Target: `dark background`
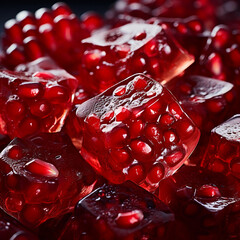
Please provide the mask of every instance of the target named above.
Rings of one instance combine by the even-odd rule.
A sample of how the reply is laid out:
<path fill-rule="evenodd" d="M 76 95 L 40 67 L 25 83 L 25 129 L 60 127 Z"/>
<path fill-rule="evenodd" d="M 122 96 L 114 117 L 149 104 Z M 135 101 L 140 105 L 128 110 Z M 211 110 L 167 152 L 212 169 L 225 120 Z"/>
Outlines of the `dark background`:
<path fill-rule="evenodd" d="M 23 10 L 27 10 L 33 12 L 34 12 L 38 9 L 44 7 L 49 8 L 55 3 L 60 1 L 54 0 L 35 1 L 25 0 L 16 1 L 8 0 L 3 0 L 0 4 L 0 30 L 2 31 L 4 23 L 5 22 L 10 19 L 15 17 L 15 15 L 19 12 Z M 114 0 L 71 0 L 72 1 L 68 0 L 64 1 L 61 1 L 67 3 L 75 14 L 79 16 L 81 14 L 87 11 L 92 10 L 96 11 L 102 14 L 116 1 Z"/>

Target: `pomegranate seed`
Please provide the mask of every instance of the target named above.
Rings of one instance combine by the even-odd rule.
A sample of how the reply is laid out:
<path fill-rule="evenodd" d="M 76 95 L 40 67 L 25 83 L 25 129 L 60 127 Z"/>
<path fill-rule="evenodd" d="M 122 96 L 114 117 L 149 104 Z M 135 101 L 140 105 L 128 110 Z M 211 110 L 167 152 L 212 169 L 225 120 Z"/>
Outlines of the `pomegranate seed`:
<path fill-rule="evenodd" d="M 81 15 L 81 19 L 85 27 L 90 31 L 92 31 L 102 27 L 104 23 L 102 18 L 101 17 L 101 16 L 94 12 L 87 12 Z"/>
<path fill-rule="evenodd" d="M 137 165 L 132 165 L 128 170 L 128 179 L 134 182 L 139 183 L 144 179 L 145 175 L 143 168 L 140 164 L 135 164 Z"/>
<path fill-rule="evenodd" d="M 150 121 L 156 120 L 156 119 L 159 115 L 160 110 L 161 112 L 162 104 L 158 101 L 157 101 L 153 103 L 148 106 L 145 111 L 144 114 L 146 121 L 152 122 Z"/>
<path fill-rule="evenodd" d="M 39 206 L 33 205 L 25 205 L 24 209 L 22 211 L 22 217 L 23 221 L 34 225 L 37 221 L 43 217 L 44 213 L 43 208 L 42 210 Z"/>
<path fill-rule="evenodd" d="M 24 200 L 21 196 L 21 195 L 14 194 L 10 194 L 10 196 L 5 199 L 5 205 L 8 211 L 13 212 L 18 212 L 22 210 L 24 202 Z"/>
<path fill-rule="evenodd" d="M 45 162 L 39 159 L 35 159 L 30 162 L 28 162 L 25 166 L 26 169 L 30 172 L 34 174 L 40 175 L 46 177 L 58 177 L 59 173 L 59 172 L 55 166 L 53 164 Z"/>
<path fill-rule="evenodd" d="M 126 92 L 126 87 L 124 86 L 120 86 L 117 88 L 116 89 L 113 93 L 114 96 L 123 96 Z"/>
<path fill-rule="evenodd" d="M 130 134 L 131 138 L 136 138 L 142 135 L 142 134 L 144 127 L 144 122 L 140 119 L 138 119 L 138 120 L 132 123 L 130 130 Z"/>
<path fill-rule="evenodd" d="M 173 151 L 175 152 L 171 153 L 165 157 L 165 161 L 171 166 L 174 166 L 178 164 L 183 158 L 184 154 L 180 151 Z"/>
<path fill-rule="evenodd" d="M 54 25 L 53 24 L 53 17 L 50 10 L 45 8 L 41 8 L 39 9 L 35 12 L 35 16 L 39 26 L 46 24 Z"/>
<path fill-rule="evenodd" d="M 41 85 L 38 83 L 22 83 L 20 86 L 19 84 L 18 93 L 21 97 L 31 98 L 35 98 L 39 96 L 40 94 L 41 96 L 42 88 L 41 90 Z"/>
<path fill-rule="evenodd" d="M 16 44 L 18 44 L 22 43 L 23 39 L 23 37 L 22 33 L 21 28 L 18 23 L 15 19 L 11 19 L 6 22 L 4 26 L 6 34 L 8 35 L 10 40 Z"/>
<path fill-rule="evenodd" d="M 123 122 L 129 119 L 129 118 L 131 114 L 131 113 L 127 108 L 123 107 L 120 107 L 115 110 L 116 121 Z"/>
<path fill-rule="evenodd" d="M 144 161 L 149 161 L 149 159 L 151 159 L 153 154 L 153 150 L 151 146 L 147 143 L 140 140 L 134 140 L 132 141 L 131 141 L 130 145 L 132 152 L 133 156 L 140 160 L 141 161 L 146 162 Z"/>
<path fill-rule="evenodd" d="M 23 103 L 19 102 L 21 101 L 15 100 L 11 100 L 6 103 L 6 108 L 8 117 L 10 117 L 12 119 L 18 118 L 22 116 L 25 112 L 25 108 L 23 104 Z"/>
<path fill-rule="evenodd" d="M 135 90 L 140 91 L 144 89 L 147 85 L 147 81 L 144 79 L 140 77 L 137 77 L 134 81 L 133 83 Z"/>
<path fill-rule="evenodd" d="M 8 156 L 8 157 L 12 159 L 17 160 L 21 159 L 23 157 L 23 153 L 21 148 L 17 146 L 13 146 L 9 149 Z"/>
<path fill-rule="evenodd" d="M 213 186 L 209 185 L 204 185 L 202 186 L 198 189 L 196 194 L 198 195 L 196 196 L 203 197 L 211 198 L 214 197 L 218 197 L 222 195 L 220 193 L 218 187 Z"/>
<path fill-rule="evenodd" d="M 115 220 L 116 224 L 120 227 L 125 228 L 132 228 L 139 224 L 144 219 L 144 215 L 143 215 L 142 211 L 138 210 L 134 210 L 134 211 L 122 213 L 119 213 Z"/>
<path fill-rule="evenodd" d="M 52 7 L 53 12 L 54 16 L 60 16 L 58 15 L 68 16 L 72 14 L 72 11 L 70 9 L 65 3 L 59 2 L 60 3 L 55 3 Z"/>
<path fill-rule="evenodd" d="M 158 165 L 154 165 L 149 172 L 147 176 L 148 181 L 149 181 L 153 184 L 157 184 L 162 178 L 163 180 L 164 174 L 164 170 L 163 165 L 162 167 L 159 163 Z"/>

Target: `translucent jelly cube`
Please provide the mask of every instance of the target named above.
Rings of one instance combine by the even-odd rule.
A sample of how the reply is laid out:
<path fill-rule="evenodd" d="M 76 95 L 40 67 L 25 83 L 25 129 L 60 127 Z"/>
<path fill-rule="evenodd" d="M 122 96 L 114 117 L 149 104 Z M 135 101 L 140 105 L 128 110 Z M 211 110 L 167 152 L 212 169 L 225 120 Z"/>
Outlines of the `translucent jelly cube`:
<path fill-rule="evenodd" d="M 50 218 L 56 217 L 71 210 L 79 199 L 90 193 L 94 185 L 96 177 L 91 167 L 83 160 L 81 156 L 72 144 L 68 136 L 62 133 L 44 133 L 21 139 L 16 138 L 4 149 L 0 155 L 0 173 L 2 182 L 0 196 L 0 205 L 8 214 L 14 217 L 24 224 L 31 227 L 35 227 Z"/>
<path fill-rule="evenodd" d="M 131 180 L 149 190 L 154 190 L 162 179 L 172 174 L 181 166 L 191 153 L 197 144 L 199 139 L 200 134 L 198 129 L 187 115 L 183 111 L 173 95 L 159 83 L 141 74 L 136 74 L 126 79 L 99 95 L 89 100 L 78 106 L 76 114 L 80 123 L 83 128 L 83 140 L 81 152 L 86 161 L 90 163 L 100 174 L 113 183 L 121 183 L 127 180 Z M 78 137 L 81 141 L 82 134 Z"/>
<path fill-rule="evenodd" d="M 197 58 L 202 54 L 204 46 L 205 46 L 207 40 L 210 35 L 210 32 L 206 30 L 206 26 L 203 23 L 198 17 L 194 16 L 186 18 L 164 18 L 154 17 L 148 20 L 147 23 L 158 25 L 159 25 L 163 27 L 165 31 L 170 32 L 175 38 L 188 52 L 192 54 Z"/>
<path fill-rule="evenodd" d="M 47 58 L 42 58 L 30 63 L 17 66 L 16 71 L 0 70 L 0 89 L 1 93 L 0 98 L 0 133 L 9 135 L 11 138 L 18 137 L 22 137 L 40 132 L 56 132 L 60 131 L 64 123 L 67 114 L 70 109 L 75 91 L 77 86 L 77 80 L 64 70 L 57 67 L 51 59 Z"/>
<path fill-rule="evenodd" d="M 87 38 L 82 41 L 82 63 L 77 67 L 76 72 L 79 71 L 80 79 L 81 77 L 83 87 L 91 93 L 97 93 L 102 92 L 116 83 L 133 74 L 139 72 L 148 74 L 158 81 L 161 82 L 166 82 L 186 69 L 193 61 L 193 56 L 189 55 L 178 43 L 165 32 L 161 26 L 143 23 L 131 23 L 111 30 L 105 30 L 94 33 L 91 37 Z"/>
<path fill-rule="evenodd" d="M 190 159 L 192 163 L 197 163 L 199 164 L 202 160 L 203 155 L 206 149 L 209 138 L 210 133 L 213 128 L 227 119 L 234 114 L 237 103 L 237 97 L 236 90 L 233 84 L 227 82 L 201 76 L 191 75 L 184 75 L 184 76 L 176 78 L 167 85 L 168 89 L 172 92 L 177 99 L 184 110 L 201 130 L 201 138 L 197 147 L 193 154 L 191 155 Z"/>
<path fill-rule="evenodd" d="M 196 64 L 193 69 L 194 69 L 195 74 L 200 74 L 206 76 L 215 78 L 221 80 L 227 81 L 232 83 L 239 88 L 240 86 L 240 80 L 239 82 L 240 76 L 239 70 L 240 64 L 240 35 L 239 31 L 230 29 L 232 28 L 224 25 L 218 25 L 213 28 L 202 53 L 199 59 L 197 59 Z"/>
<path fill-rule="evenodd" d="M 211 135 L 209 143 L 202 162 L 202 166 L 203 166 L 215 172 L 220 172 L 226 175 L 232 175 L 239 179 L 240 179 L 240 147 L 240 115 L 238 114 L 216 127 L 211 131 Z"/>
<path fill-rule="evenodd" d="M 129 181 L 119 185 L 105 185 L 96 190 L 80 201 L 78 203 L 75 209 L 74 217 L 69 221 L 60 238 L 61 240 L 70 239 L 74 239 L 78 240 L 83 239 L 94 240 L 92 239 L 105 240 L 117 240 L 122 239 L 126 240 L 133 239 L 149 239 L 153 240 L 170 239 L 174 230 L 173 226 L 174 220 L 174 215 L 169 211 L 168 207 L 153 195 Z"/>
<path fill-rule="evenodd" d="M 222 231 L 223 225 L 228 218 L 231 211 L 231 207 L 239 201 L 239 185 L 238 181 L 230 176 L 227 177 L 222 174 L 212 172 L 208 170 L 193 166 L 183 166 L 177 173 L 161 182 L 159 186 L 159 198 L 170 207 L 175 214 L 178 220 L 186 224 L 189 232 L 192 237 L 191 239 L 222 239 Z"/>
<path fill-rule="evenodd" d="M 233 84 L 227 82 L 201 76 L 193 75 L 185 75 L 182 77 L 178 77 L 166 85 L 173 94 L 177 99 L 185 111 L 195 123 L 199 128 L 201 132 L 208 133 L 216 126 L 224 121 L 234 113 L 235 108 L 234 106 L 237 102 L 236 91 Z"/>
<path fill-rule="evenodd" d="M 0 234 L 1 240 L 38 240 L 38 237 L 25 228 L 14 219 L 9 216 L 1 210 L 0 213 L 0 223 L 1 225 L 0 230 Z"/>

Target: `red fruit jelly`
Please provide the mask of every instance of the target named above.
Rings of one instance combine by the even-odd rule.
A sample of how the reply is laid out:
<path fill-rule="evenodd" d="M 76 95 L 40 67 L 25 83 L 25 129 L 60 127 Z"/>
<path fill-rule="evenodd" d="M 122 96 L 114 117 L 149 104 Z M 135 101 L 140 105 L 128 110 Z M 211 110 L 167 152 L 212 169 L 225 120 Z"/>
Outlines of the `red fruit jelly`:
<path fill-rule="evenodd" d="M 78 240 L 83 239 L 91 240 L 95 239 L 102 240 L 118 240 L 122 239 L 126 240 L 137 239 L 141 239 L 162 240 L 160 239 L 170 240 L 173 230 L 174 216 L 170 211 L 167 206 L 153 195 L 129 181 L 119 185 L 104 185 L 80 201 L 78 203 L 75 209 L 74 217 L 69 221 L 62 235 L 59 239 L 63 240 L 68 239 L 74 239 Z"/>
<path fill-rule="evenodd" d="M 206 28 L 201 20 L 195 16 L 191 16 L 193 17 L 183 18 L 161 18 L 157 17 L 149 19 L 147 22 L 151 24 L 159 25 L 163 27 L 165 31 L 170 32 L 181 45 L 182 46 L 190 53 L 194 55 L 195 57 L 199 57 L 201 54 L 208 38 L 210 34 L 206 29 Z"/>
<path fill-rule="evenodd" d="M 187 115 L 185 114 L 172 94 L 159 83 L 148 77 L 142 74 L 136 74 L 126 79 L 99 95 L 89 100 L 78 106 L 76 114 L 83 128 L 83 145 L 81 152 L 86 161 L 90 163 L 98 172 L 110 181 L 114 183 L 121 183 L 127 180 L 131 180 L 149 190 L 155 189 L 163 178 L 173 174 L 184 162 L 194 149 L 198 142 L 200 134 L 198 129 Z"/>
<path fill-rule="evenodd" d="M 204 49 L 195 67 L 195 73 L 215 78 L 217 79 L 231 82 L 240 88 L 240 70 L 239 72 L 240 64 L 240 31 L 236 29 L 237 30 L 231 30 L 231 28 L 223 25 L 218 25 L 213 29 Z"/>
<path fill-rule="evenodd" d="M 9 135 L 11 138 L 18 137 L 22 137 L 39 132 L 55 132 L 60 131 L 67 114 L 70 109 L 77 84 L 77 80 L 64 70 L 60 69 L 48 58 L 41 58 L 30 63 L 23 65 L 19 65 L 14 72 L 12 71 L 4 70 L 0 71 L 0 89 L 1 93 L 0 98 L 0 133 Z"/>
<path fill-rule="evenodd" d="M 190 158 L 191 162 L 197 163 L 199 164 L 202 160 L 202 158 L 206 149 L 209 138 L 210 133 L 213 127 L 214 127 L 221 123 L 234 114 L 237 103 L 236 89 L 235 89 L 233 84 L 227 82 L 201 76 L 191 75 L 185 75 L 182 77 L 177 77 L 172 81 L 167 84 L 168 89 L 170 90 L 179 101 L 184 110 L 201 130 L 201 136 L 200 141 L 196 149 L 193 153 Z"/>
<path fill-rule="evenodd" d="M 213 240 L 222 239 L 222 226 L 229 216 L 231 209 L 239 200 L 239 188 L 240 186 L 238 181 L 230 176 L 227 177 L 219 173 L 215 173 L 208 170 L 193 166 L 184 166 L 179 169 L 177 173 L 161 182 L 159 186 L 159 198 L 172 209 L 175 214 L 177 219 L 187 225 L 188 230 L 193 239 L 209 239 Z"/>
<path fill-rule="evenodd" d="M 193 62 L 194 58 L 190 55 L 174 40 L 167 34 L 165 32 L 161 26 L 143 23 L 130 23 L 114 29 L 102 31 L 95 33 L 89 38 L 83 40 L 82 43 L 82 62 L 80 65 L 76 66 L 82 80 L 83 87 L 91 93 L 97 93 L 102 92 L 116 83 L 133 74 L 139 72 L 148 74 L 158 81 L 165 82 L 169 80 L 183 71 Z"/>
<path fill-rule="evenodd" d="M 14 217 L 24 224 L 31 227 L 35 227 L 46 220 L 60 215 L 71 210 L 78 200 L 91 192 L 95 181 L 95 174 L 90 166 L 83 160 L 81 156 L 72 144 L 68 136 L 61 133 L 43 133 L 41 134 L 28 137 L 22 139 L 16 138 L 4 149 L 0 155 L 0 172 L 1 180 L 0 205 L 8 214 Z"/>
<path fill-rule="evenodd" d="M 1 210 L 0 213 L 0 236 L 1 240 L 38 240 L 38 237 L 36 236 L 28 230 L 26 229 L 14 219 L 9 216 Z"/>
<path fill-rule="evenodd" d="M 234 109 L 237 102 L 236 92 L 233 84 L 227 82 L 201 76 L 193 75 L 184 75 L 184 76 L 175 78 L 174 80 L 170 82 L 166 85 L 178 100 L 181 105 L 185 111 L 200 129 L 202 133 L 209 134 L 212 128 L 216 126 L 224 121 L 234 113 Z"/>
<path fill-rule="evenodd" d="M 220 172 L 226 175 L 232 175 L 239 179 L 240 179 L 240 115 L 238 114 L 216 127 L 211 131 L 211 136 L 204 158 L 201 165 L 215 172 Z"/>

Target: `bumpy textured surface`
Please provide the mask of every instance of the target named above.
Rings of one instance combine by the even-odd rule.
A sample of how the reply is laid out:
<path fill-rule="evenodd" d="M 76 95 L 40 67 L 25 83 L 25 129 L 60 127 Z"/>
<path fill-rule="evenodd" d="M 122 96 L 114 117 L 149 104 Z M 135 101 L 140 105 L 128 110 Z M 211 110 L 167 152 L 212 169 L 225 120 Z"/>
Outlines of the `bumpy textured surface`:
<path fill-rule="evenodd" d="M 48 219 L 54 217 L 71 210 L 77 201 L 86 195 L 92 190 L 95 179 L 95 174 L 90 166 L 84 161 L 67 136 L 61 133 L 44 133 L 32 136 L 27 138 L 21 139 L 16 138 L 3 150 L 0 156 L 0 172 L 2 182 L 0 196 L 0 203 L 2 208 L 10 215 L 11 215 L 27 226 L 36 226 Z"/>
<path fill-rule="evenodd" d="M 161 182 L 159 186 L 159 198 L 171 208 L 175 214 L 177 219 L 186 224 L 192 237 L 191 239 L 209 239 L 213 240 L 222 239 L 229 239 L 227 238 L 223 238 L 223 227 L 224 223 L 228 218 L 232 208 L 239 200 L 239 185 L 238 181 L 230 176 L 228 177 L 218 173 L 214 173 L 207 170 L 196 167 L 183 166 L 177 173 Z"/>
<path fill-rule="evenodd" d="M 78 240 L 83 239 L 91 240 L 95 239 L 102 240 L 118 240 L 122 239 L 126 240 L 131 239 L 148 239 L 155 240 L 166 239 L 171 239 L 173 229 L 174 215 L 169 211 L 168 207 L 151 194 L 138 186 L 130 182 L 119 185 L 105 185 L 92 193 L 78 203 L 76 207 L 74 217 L 69 222 L 60 239 L 62 240 L 69 239 L 74 239 Z"/>
<path fill-rule="evenodd" d="M 215 172 L 220 172 L 226 175 L 232 175 L 240 179 L 240 167 L 239 169 L 240 163 L 240 115 L 236 115 L 231 118 L 225 122 L 214 128 L 211 132 L 211 136 L 205 155 L 203 161 L 201 165 Z"/>
<path fill-rule="evenodd" d="M 141 74 L 137 74 L 128 78 L 99 95 L 80 105 L 77 109 L 76 114 L 83 128 L 83 145 L 81 152 L 84 158 L 102 175 L 110 181 L 117 183 L 121 183 L 128 179 L 133 181 L 146 188 L 151 190 L 157 187 L 160 180 L 174 173 L 183 163 L 191 153 L 197 144 L 200 134 L 198 129 L 181 108 L 173 95 L 159 83 Z"/>
<path fill-rule="evenodd" d="M 48 58 L 40 58 L 30 63 L 18 66 L 15 71 L 4 70 L 0 71 L 0 89 L 1 93 L 0 98 L 0 130 L 2 134 L 8 134 L 11 138 L 18 137 L 22 137 L 39 132 L 56 132 L 60 130 L 64 123 L 67 114 L 70 109 L 75 91 L 77 86 L 77 80 L 64 70 L 60 69 Z"/>
<path fill-rule="evenodd" d="M 128 23 L 146 23 L 160 26 L 167 32 L 173 35 L 176 40 L 190 53 L 194 55 L 195 57 L 199 57 L 202 52 L 207 40 L 210 35 L 210 33 L 206 28 L 201 20 L 195 16 L 190 17 L 186 18 L 174 18 L 154 17 L 149 19 L 145 21 L 141 19 L 123 15 L 117 15 L 110 23 L 112 28 L 118 27 L 124 25 Z"/>
<path fill-rule="evenodd" d="M 83 87 L 91 93 L 97 93 L 102 92 L 116 83 L 133 74 L 139 72 L 148 74 L 158 81 L 161 82 L 166 82 L 186 69 L 193 61 L 193 56 L 189 55 L 178 43 L 165 32 L 161 26 L 143 23 L 130 23 L 115 29 L 102 31 L 95 33 L 89 38 L 82 40 L 82 51 L 82 62 L 75 71 L 79 71 L 79 78 L 81 78 Z"/>

